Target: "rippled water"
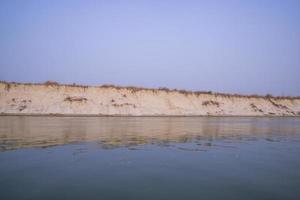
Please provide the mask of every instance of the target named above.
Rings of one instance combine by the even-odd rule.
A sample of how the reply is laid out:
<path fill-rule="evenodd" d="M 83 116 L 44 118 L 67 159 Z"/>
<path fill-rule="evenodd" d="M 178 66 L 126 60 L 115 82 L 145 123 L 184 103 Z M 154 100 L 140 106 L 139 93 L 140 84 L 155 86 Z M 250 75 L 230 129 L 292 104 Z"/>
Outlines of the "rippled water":
<path fill-rule="evenodd" d="M 300 118 L 208 117 L 56 117 L 2 116 L 0 120 L 0 199 L 157 199 L 300 199 L 300 131 Z"/>

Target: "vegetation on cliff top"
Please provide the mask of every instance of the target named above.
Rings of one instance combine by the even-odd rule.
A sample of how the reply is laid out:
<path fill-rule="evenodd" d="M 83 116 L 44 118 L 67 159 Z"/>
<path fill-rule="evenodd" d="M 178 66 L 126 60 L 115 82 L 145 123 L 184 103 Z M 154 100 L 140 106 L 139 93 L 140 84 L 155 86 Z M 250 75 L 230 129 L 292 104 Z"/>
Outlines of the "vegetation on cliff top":
<path fill-rule="evenodd" d="M 106 84 L 99 86 L 91 86 L 75 84 L 76 83 L 70 84 L 63 84 L 53 81 L 47 81 L 43 83 L 20 83 L 12 82 L 0 81 L 0 83 L 7 85 L 5 89 L 9 91 L 12 86 L 23 85 L 42 85 L 52 87 L 57 87 L 61 86 L 72 87 L 84 88 L 84 89 L 93 87 L 100 88 L 110 88 L 119 90 L 124 89 L 131 91 L 133 93 L 141 91 L 151 91 L 155 93 L 159 91 L 163 91 L 167 93 L 174 92 L 175 92 L 186 95 L 194 95 L 198 96 L 204 94 L 210 94 L 215 96 L 228 97 L 228 98 L 233 97 L 253 98 L 257 98 L 278 99 L 300 99 L 300 96 L 274 96 L 270 94 L 264 95 L 256 95 L 258 94 L 247 95 L 235 94 L 221 93 L 209 91 L 191 91 L 179 89 L 170 89 L 165 87 L 155 88 L 149 88 L 130 86 L 118 86 L 110 84 Z"/>

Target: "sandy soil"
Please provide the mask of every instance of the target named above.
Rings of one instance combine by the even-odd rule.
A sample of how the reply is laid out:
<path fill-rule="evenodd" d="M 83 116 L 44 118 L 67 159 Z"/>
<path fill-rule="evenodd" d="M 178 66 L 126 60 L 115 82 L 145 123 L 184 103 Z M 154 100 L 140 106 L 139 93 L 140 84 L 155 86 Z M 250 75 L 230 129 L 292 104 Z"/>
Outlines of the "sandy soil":
<path fill-rule="evenodd" d="M 182 91 L 176 91 L 164 89 L 147 89 L 127 87 L 122 88 L 110 86 L 100 87 L 93 87 L 49 84 L 26 84 L 10 83 L 0 82 L 0 114 L 4 115 L 9 114 L 25 114 L 32 115 L 36 114 L 49 115 L 94 115 L 155 116 L 205 116 L 209 115 L 218 116 L 300 116 L 300 98 L 294 98 L 288 97 L 284 98 L 255 96 L 248 96 L 206 93 L 197 93 Z"/>

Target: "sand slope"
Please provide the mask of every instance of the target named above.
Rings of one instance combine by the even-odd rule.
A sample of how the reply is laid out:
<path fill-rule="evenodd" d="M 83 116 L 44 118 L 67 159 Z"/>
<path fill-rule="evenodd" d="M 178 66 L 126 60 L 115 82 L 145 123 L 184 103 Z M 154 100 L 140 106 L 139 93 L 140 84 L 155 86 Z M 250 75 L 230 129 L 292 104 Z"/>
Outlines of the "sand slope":
<path fill-rule="evenodd" d="M 166 115 L 177 116 L 210 115 L 221 116 L 225 115 L 232 116 L 262 116 L 266 115 L 277 116 L 300 116 L 300 98 L 285 98 L 250 96 L 229 95 L 223 94 L 198 93 L 160 89 L 123 88 L 110 86 L 102 87 L 88 87 L 80 86 L 48 84 L 23 84 L 0 82 L 0 114 L 28 114 L 83 115 L 108 115 L 141 116 L 157 116 Z"/>

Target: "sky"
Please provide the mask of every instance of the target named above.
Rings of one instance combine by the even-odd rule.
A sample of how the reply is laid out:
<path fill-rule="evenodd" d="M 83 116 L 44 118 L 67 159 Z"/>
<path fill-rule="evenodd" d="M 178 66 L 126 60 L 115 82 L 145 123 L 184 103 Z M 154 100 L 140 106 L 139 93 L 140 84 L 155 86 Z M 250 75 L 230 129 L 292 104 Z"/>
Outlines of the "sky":
<path fill-rule="evenodd" d="M 121 1 L 109 0 L 104 1 L 76 0 L 65 1 L 61 0 L 26 1 L 0 0 L 0 80 L 20 82 L 43 82 L 51 80 L 63 83 L 73 83 L 91 85 L 113 84 L 122 86 L 159 87 L 165 87 L 191 90 L 249 94 L 300 95 L 300 1 L 282 0 L 234 0 L 208 0 L 204 1 L 198 0 L 151 0 Z"/>

